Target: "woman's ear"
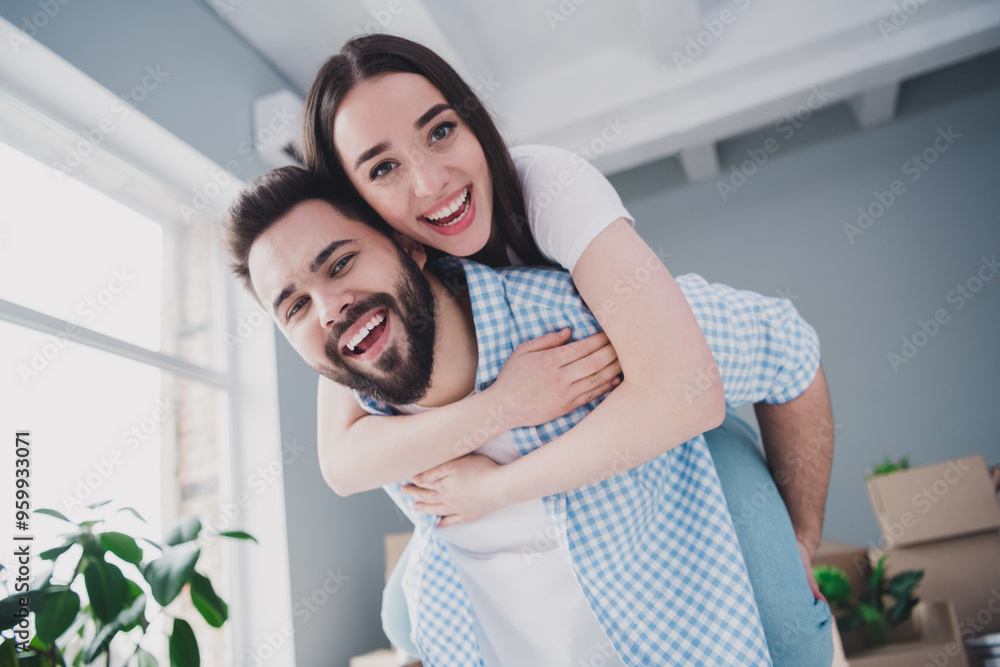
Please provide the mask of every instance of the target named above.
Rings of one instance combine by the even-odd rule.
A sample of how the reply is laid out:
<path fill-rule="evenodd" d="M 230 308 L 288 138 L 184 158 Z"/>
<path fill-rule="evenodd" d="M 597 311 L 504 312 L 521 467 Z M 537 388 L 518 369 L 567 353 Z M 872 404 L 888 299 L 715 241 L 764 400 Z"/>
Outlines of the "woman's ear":
<path fill-rule="evenodd" d="M 397 231 L 392 231 L 392 239 L 409 255 L 422 271 L 426 263 L 427 259 L 426 249 L 423 244 Z"/>

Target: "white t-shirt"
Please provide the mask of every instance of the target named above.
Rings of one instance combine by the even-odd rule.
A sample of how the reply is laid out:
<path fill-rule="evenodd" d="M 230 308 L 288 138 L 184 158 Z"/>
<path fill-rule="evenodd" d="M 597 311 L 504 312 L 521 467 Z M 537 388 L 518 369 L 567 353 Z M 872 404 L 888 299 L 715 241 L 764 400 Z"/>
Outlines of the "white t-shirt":
<path fill-rule="evenodd" d="M 436 537 L 445 544 L 458 572 L 473 609 L 473 625 L 484 667 L 530 666 L 563 667 L 598 664 L 606 667 L 624 667 L 590 607 L 565 555 L 559 547 L 555 528 L 549 520 L 541 498 L 511 505 L 476 520 L 435 530 Z M 501 464 L 507 464 L 521 456 L 508 430 L 474 451 Z M 402 414 L 414 414 L 431 409 L 415 405 L 396 407 Z"/>
<path fill-rule="evenodd" d="M 524 145 L 511 148 L 510 153 L 523 186 L 526 211 L 531 233 L 541 253 L 548 259 L 572 272 L 583 251 L 597 235 L 618 218 L 624 218 L 634 225 L 634 220 L 625 208 L 615 189 L 599 171 L 579 155 L 562 149 L 541 145 Z M 523 266 L 524 262 L 509 252 L 512 264 Z"/>

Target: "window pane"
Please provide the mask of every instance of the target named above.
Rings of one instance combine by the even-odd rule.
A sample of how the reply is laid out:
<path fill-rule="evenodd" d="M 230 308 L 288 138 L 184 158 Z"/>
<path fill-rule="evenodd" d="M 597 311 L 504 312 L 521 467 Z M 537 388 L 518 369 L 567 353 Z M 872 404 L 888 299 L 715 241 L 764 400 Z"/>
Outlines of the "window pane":
<path fill-rule="evenodd" d="M 0 208 L 0 298 L 149 349 L 175 355 L 204 366 L 220 369 L 224 362 L 219 338 L 214 334 L 219 310 L 217 278 L 212 269 L 216 251 L 210 230 L 204 225 L 160 225 L 73 178 L 61 174 L 6 144 L 0 142 L 0 177 L 5 186 Z"/>
<path fill-rule="evenodd" d="M 165 532 L 182 513 L 199 516 L 207 533 L 234 526 L 221 524 L 219 491 L 220 453 L 228 450 L 226 391 L 137 362 L 1 321 L 0 338 L 3 342 L 0 389 L 3 404 L 17 422 L 10 427 L 31 430 L 32 509 L 53 508 L 75 521 L 88 520 L 94 512 L 85 506 L 110 499 L 110 508 L 133 507 L 149 522 L 146 526 L 125 512 L 114 515 L 114 529 L 162 542 Z M 208 627 L 186 597 L 175 611 L 195 628 L 205 664 L 227 664 L 226 632 Z M 229 573 L 221 539 L 205 539 L 196 569 L 209 577 L 225 600 L 229 591 Z M 61 542 L 57 535 L 67 532 L 67 523 L 36 514 L 31 525 L 36 554 Z M 165 651 L 161 628 L 152 628 L 142 646 L 153 652 Z M 123 638 L 112 662 L 121 665 L 134 645 Z M 9 455 L 0 464 L 3 479 L 13 479 Z M 64 568 L 55 572 L 65 580 L 73 574 Z M 155 558 L 158 552 L 147 547 L 145 559 Z M 34 561 L 35 574 L 42 572 L 42 561 Z M 12 513 L 2 522 L 13 526 Z M 165 652 L 159 654 L 162 664 L 168 664 Z"/>

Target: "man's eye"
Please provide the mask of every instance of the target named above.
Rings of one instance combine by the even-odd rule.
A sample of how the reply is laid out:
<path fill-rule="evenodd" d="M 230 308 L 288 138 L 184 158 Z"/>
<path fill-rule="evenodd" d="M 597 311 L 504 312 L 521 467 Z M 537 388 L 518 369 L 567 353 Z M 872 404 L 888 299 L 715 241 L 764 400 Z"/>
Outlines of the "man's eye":
<path fill-rule="evenodd" d="M 374 180 L 387 174 L 397 166 L 394 162 L 388 161 L 384 161 L 375 166 L 370 173 L 371 180 Z"/>
<path fill-rule="evenodd" d="M 331 276 L 335 275 L 341 271 L 346 268 L 355 255 L 353 254 L 348 254 L 339 260 L 333 267 L 331 271 Z"/>
<path fill-rule="evenodd" d="M 435 143 L 445 138 L 452 133 L 452 131 L 457 127 L 456 123 L 448 121 L 450 122 L 444 122 L 437 126 L 432 130 L 430 135 L 431 143 Z"/>
<path fill-rule="evenodd" d="M 295 302 L 288 312 L 287 319 L 290 320 L 305 304 L 308 298 L 304 297 Z"/>

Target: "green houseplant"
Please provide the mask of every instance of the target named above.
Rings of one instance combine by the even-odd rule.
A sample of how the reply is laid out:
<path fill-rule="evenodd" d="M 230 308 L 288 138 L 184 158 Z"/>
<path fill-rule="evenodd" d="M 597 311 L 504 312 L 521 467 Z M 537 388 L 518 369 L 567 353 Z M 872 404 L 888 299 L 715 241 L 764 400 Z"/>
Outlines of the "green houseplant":
<path fill-rule="evenodd" d="M 877 645 L 886 645 L 889 630 L 902 624 L 910 617 L 920 599 L 913 594 L 925 574 L 922 570 L 906 570 L 887 579 L 885 572 L 885 565 L 888 555 L 883 555 L 878 561 L 868 582 L 867 590 L 859 593 L 856 603 L 852 596 L 852 588 L 847 574 L 839 567 L 819 565 L 814 567 L 814 575 L 821 591 L 836 612 L 840 612 L 836 617 L 838 629 L 842 632 L 861 627 L 866 628 Z"/>
<path fill-rule="evenodd" d="M 904 456 L 898 459 L 891 459 L 888 455 L 881 462 L 874 464 L 872 468 L 866 475 L 866 479 L 876 476 L 887 475 L 894 472 L 902 470 L 906 470 L 910 468 L 910 456 Z"/>
<path fill-rule="evenodd" d="M 111 667 L 111 641 L 124 636 L 135 646 L 121 667 L 158 667 L 156 658 L 141 647 L 151 622 L 147 608 L 159 605 L 159 614 L 187 588 L 192 604 L 211 627 L 221 627 L 228 618 L 228 605 L 217 595 L 210 580 L 195 569 L 201 550 L 196 539 L 204 537 L 200 520 L 186 516 L 168 533 L 164 544 L 105 528 L 110 511 L 106 502 L 88 506 L 98 517 L 75 523 L 55 510 L 39 509 L 34 513 L 50 515 L 73 526 L 62 544 L 39 554 L 38 558 L 54 563 L 61 559 L 73 564 L 73 574 L 65 583 L 54 580 L 51 570 L 33 581 L 27 592 L 18 592 L 0 601 L 0 632 L 4 632 L 0 650 L 0 667 L 47 667 L 98 664 Z M 198 667 L 200 663 L 199 647 L 190 623 L 175 616 L 167 626 L 171 666 Z M 19 651 L 11 632 L 21 619 L 17 615 L 25 597 L 34 616 L 35 634 L 25 651 Z M 218 532 L 217 536 L 256 541 L 253 537 L 241 531 Z M 151 547 L 157 556 L 148 559 L 141 544 Z M 128 512 L 144 521 L 135 510 L 124 506 L 116 512 Z M 80 599 L 81 579 L 87 600 Z"/>

